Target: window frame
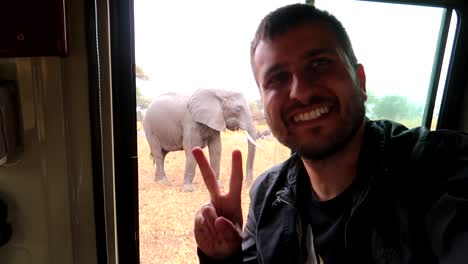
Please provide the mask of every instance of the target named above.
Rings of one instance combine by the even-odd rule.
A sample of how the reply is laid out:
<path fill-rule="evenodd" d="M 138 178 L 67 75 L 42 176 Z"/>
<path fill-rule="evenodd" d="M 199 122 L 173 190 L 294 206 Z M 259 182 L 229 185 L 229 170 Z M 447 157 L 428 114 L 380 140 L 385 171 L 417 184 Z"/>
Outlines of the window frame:
<path fill-rule="evenodd" d="M 140 263 L 139 250 L 138 179 L 137 141 L 136 112 L 136 84 L 134 30 L 134 0 L 116 0 L 109 2 L 110 60 L 110 64 L 112 103 L 112 120 L 114 157 L 115 230 L 116 234 L 117 254 L 118 263 Z M 106 206 L 114 206 L 113 201 L 107 201 Z M 114 219 L 106 219 L 111 222 Z M 106 232 L 114 232 L 113 229 Z"/>
<path fill-rule="evenodd" d="M 108 2 L 109 20 L 102 23 L 99 16 L 94 20 L 95 8 L 98 4 L 98 0 L 87 0 L 91 21 L 88 27 L 88 41 L 90 64 L 96 64 L 92 69 L 99 71 L 98 60 L 99 52 L 104 50 L 96 45 L 95 38 L 101 25 L 108 23 L 110 33 L 110 44 L 108 48 L 110 56 L 110 65 L 112 104 L 112 120 L 115 197 L 115 201 L 106 200 L 104 190 L 106 181 L 102 167 L 102 149 L 97 146 L 101 144 L 101 119 L 99 94 L 103 88 L 99 85 L 99 76 L 94 74 L 90 76 L 90 89 L 90 107 L 92 126 L 91 130 L 93 139 L 93 174 L 95 185 L 96 230 L 98 245 L 98 255 L 103 262 L 114 258 L 108 254 L 117 254 L 118 263 L 139 263 L 139 231 L 138 198 L 138 169 L 136 131 L 136 101 L 134 33 L 134 0 L 116 0 Z M 454 42 L 443 95 L 438 119 L 437 128 L 461 129 L 460 121 L 462 116 L 461 109 L 468 79 L 464 72 L 468 67 L 468 14 L 467 3 L 463 0 L 402 0 L 398 1 L 378 0 L 356 0 L 366 1 L 442 7 L 456 12 L 458 16 L 458 23 L 454 38 Z M 108 232 L 115 232 L 106 222 L 115 221 L 116 240 L 117 247 L 116 252 L 110 252 L 107 247 L 106 241 L 102 241 Z M 428 119 L 433 110 L 436 92 L 433 87 L 428 96 L 429 105 L 425 112 L 424 118 Z M 102 212 L 108 206 L 114 206 L 115 202 L 115 214 L 109 216 Z M 439 54 L 435 60 L 440 61 L 439 55 L 443 56 L 443 48 L 439 47 Z M 435 80 L 440 74 L 433 74 L 433 86 L 438 84 Z"/>
<path fill-rule="evenodd" d="M 445 48 L 452 11 L 455 11 L 458 17 L 454 39 L 454 43 L 451 54 L 447 72 L 447 76 L 444 87 L 436 129 L 460 129 L 462 124 L 459 124 L 463 114 L 460 110 L 463 106 L 463 99 L 466 92 L 466 87 L 468 80 L 468 76 L 463 73 L 468 65 L 468 4 L 462 0 L 357 0 L 361 1 L 402 4 L 428 6 L 444 8 L 446 9 L 443 16 L 439 33 L 439 37 L 433 69 L 423 119 L 423 125 L 430 129 L 438 87 Z"/>

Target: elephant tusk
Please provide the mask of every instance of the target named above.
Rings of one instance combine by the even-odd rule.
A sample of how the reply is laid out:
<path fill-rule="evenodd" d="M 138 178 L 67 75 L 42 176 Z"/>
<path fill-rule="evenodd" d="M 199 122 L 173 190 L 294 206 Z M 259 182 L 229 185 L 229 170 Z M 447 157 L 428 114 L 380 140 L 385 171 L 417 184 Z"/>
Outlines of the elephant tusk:
<path fill-rule="evenodd" d="M 257 147 L 261 149 L 264 149 L 261 145 L 254 140 L 246 130 L 244 130 L 244 134 L 245 133 L 248 140 L 249 141 Z"/>

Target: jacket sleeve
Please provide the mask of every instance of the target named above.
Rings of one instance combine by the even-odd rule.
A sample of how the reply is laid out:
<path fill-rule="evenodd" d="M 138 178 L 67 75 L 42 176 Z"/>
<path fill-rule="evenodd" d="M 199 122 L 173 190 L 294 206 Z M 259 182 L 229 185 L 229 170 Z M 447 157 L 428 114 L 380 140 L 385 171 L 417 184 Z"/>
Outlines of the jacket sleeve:
<path fill-rule="evenodd" d="M 260 216 L 262 209 L 264 203 L 267 198 L 267 194 L 271 184 L 272 178 L 269 172 L 265 172 L 256 179 L 250 190 L 250 204 L 246 222 L 243 233 L 242 250 L 243 264 L 256 264 L 260 263 L 258 257 L 257 240 L 258 220 Z"/>
<path fill-rule="evenodd" d="M 254 206 L 251 206 L 247 217 L 247 221 L 246 225 L 244 229 L 242 246 L 243 254 L 243 263 L 254 264 L 258 263 L 257 257 L 256 238 L 256 229 L 257 223 L 255 219 Z"/>
<path fill-rule="evenodd" d="M 431 245 L 434 252 L 439 257 L 439 263 L 448 263 L 452 264 L 463 263 L 468 263 L 468 137 L 464 134 L 460 134 L 453 137 L 452 140 L 445 141 L 440 151 L 445 157 L 438 162 L 434 161 L 437 167 L 436 171 L 440 178 L 437 182 L 439 192 L 427 215 L 426 224 Z"/>

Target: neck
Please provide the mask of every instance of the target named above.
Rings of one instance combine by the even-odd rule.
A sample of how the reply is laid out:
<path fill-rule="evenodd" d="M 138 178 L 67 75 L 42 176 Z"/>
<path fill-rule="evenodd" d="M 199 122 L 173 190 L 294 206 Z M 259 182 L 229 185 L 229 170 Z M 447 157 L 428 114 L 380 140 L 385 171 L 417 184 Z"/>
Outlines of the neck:
<path fill-rule="evenodd" d="M 364 130 L 364 121 L 363 123 L 349 143 L 342 149 L 333 155 L 326 159 L 318 161 L 301 158 L 307 172 L 314 191 L 320 201 L 326 201 L 334 198 L 344 191 L 353 181 L 357 172 L 357 167 L 360 150 L 363 142 Z"/>

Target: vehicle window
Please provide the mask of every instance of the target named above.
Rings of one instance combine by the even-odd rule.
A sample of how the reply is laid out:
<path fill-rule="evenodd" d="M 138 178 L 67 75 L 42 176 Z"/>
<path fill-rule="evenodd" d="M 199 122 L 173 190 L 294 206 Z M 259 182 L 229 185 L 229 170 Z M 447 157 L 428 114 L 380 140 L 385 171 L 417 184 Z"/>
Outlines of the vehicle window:
<path fill-rule="evenodd" d="M 359 62 L 363 64 L 366 72 L 366 83 L 368 98 L 366 104 L 367 116 L 372 119 L 389 119 L 397 121 L 409 127 L 416 127 L 421 125 L 430 85 L 443 13 L 443 8 L 349 0 L 316 0 L 315 5 L 319 8 L 327 10 L 334 14 L 344 24 L 353 44 L 354 49 Z M 447 40 L 443 66 L 438 84 L 438 98 L 434 111 L 431 127 L 435 129 L 440 105 L 440 97 L 444 88 L 447 71 L 457 20 L 455 13 L 453 13 Z"/>
<path fill-rule="evenodd" d="M 193 181 L 194 189 L 190 192 L 183 192 L 186 157 L 181 140 L 185 126 L 190 122 L 186 119 L 187 108 L 184 104 L 200 89 L 218 89 L 229 93 L 239 92 L 245 100 L 247 107 L 225 112 L 228 117 L 240 109 L 249 111 L 255 131 L 250 136 L 256 139 L 257 144 L 253 167 L 253 180 L 263 171 L 289 157 L 291 151 L 280 144 L 269 132 L 263 113 L 257 86 L 251 72 L 249 53 L 250 43 L 259 20 L 268 12 L 278 7 L 295 2 L 282 0 L 228 1 L 213 0 L 199 1 L 169 1 L 135 0 L 135 51 L 137 78 L 137 125 L 139 200 L 139 230 L 141 263 L 197 263 L 196 246 L 193 235 L 193 222 L 195 213 L 201 205 L 210 198 L 197 167 Z M 391 119 L 412 127 L 421 125 L 430 85 L 439 32 L 444 11 L 440 8 L 378 3 L 348 0 L 316 0 L 315 5 L 334 14 L 343 22 L 349 34 L 359 61 L 364 65 L 366 71 L 368 100 L 366 104 L 368 118 L 373 119 Z M 248 153 L 248 138 L 244 130 L 232 131 L 228 129 L 220 133 L 222 149 L 220 156 L 220 178 L 226 190 L 229 181 L 231 153 L 235 148 L 243 152 L 243 165 L 246 166 Z M 451 26 L 447 42 L 432 125 L 435 127 L 440 100 L 444 85 L 455 26 Z M 165 156 L 164 164 L 165 180 L 156 174 L 158 156 Z M 243 211 L 245 217 L 250 202 L 248 195 L 250 183 L 243 188 Z M 165 137 L 164 142 L 149 142 L 162 133 Z M 456 25 L 456 16 L 452 15 L 451 25 Z M 209 155 L 209 147 L 204 147 L 205 154 Z M 178 111 L 168 110 L 181 105 Z M 208 105 L 209 101 L 201 101 L 201 105 Z"/>
<path fill-rule="evenodd" d="M 177 128 L 170 127 L 175 124 L 168 121 L 180 118 L 172 111 L 167 111 L 164 117 L 156 115 L 150 123 L 159 129 L 153 132 L 146 131 L 142 124 L 146 116 L 150 117 L 150 112 L 174 106 L 184 100 L 184 96 L 191 97 L 199 88 L 219 89 L 227 91 L 240 92 L 244 97 L 255 126 L 255 134 L 251 136 L 258 142 L 253 167 L 253 179 L 270 166 L 285 160 L 290 154 L 290 150 L 279 144 L 269 131 L 263 115 L 259 93 L 251 71 L 250 62 L 250 42 L 254 35 L 257 25 L 266 13 L 278 7 L 295 2 L 266 0 L 258 1 L 168 1 L 136 0 L 135 5 L 135 48 L 137 79 L 137 127 L 139 190 L 139 221 L 140 255 L 141 263 L 197 263 L 196 248 L 193 233 L 193 224 L 195 212 L 210 198 L 197 167 L 193 183 L 195 190 L 191 192 L 183 192 L 185 164 L 186 158 L 184 151 L 170 151 L 165 158 L 165 166 L 166 180 L 155 179 L 155 166 L 148 142 L 146 136 L 151 133 L 163 133 L 167 138 L 180 132 L 186 121 L 176 123 Z M 232 151 L 237 148 L 242 151 L 244 168 L 247 162 L 248 150 L 247 138 L 244 131 L 231 131 L 227 129 L 221 135 L 222 148 L 220 166 L 221 180 L 227 191 Z M 150 103 L 166 93 L 177 93 L 180 99 L 163 100 L 158 102 L 152 111 Z M 243 211 L 246 216 L 249 203 L 249 184 L 243 188 Z M 164 142 L 166 148 L 177 149 L 180 138 L 171 138 L 172 142 Z M 207 100 L 201 104 L 212 104 Z M 204 150 L 208 156 L 208 146 Z M 229 110 L 228 115 L 235 113 Z M 211 115 L 215 115 L 213 107 Z"/>

